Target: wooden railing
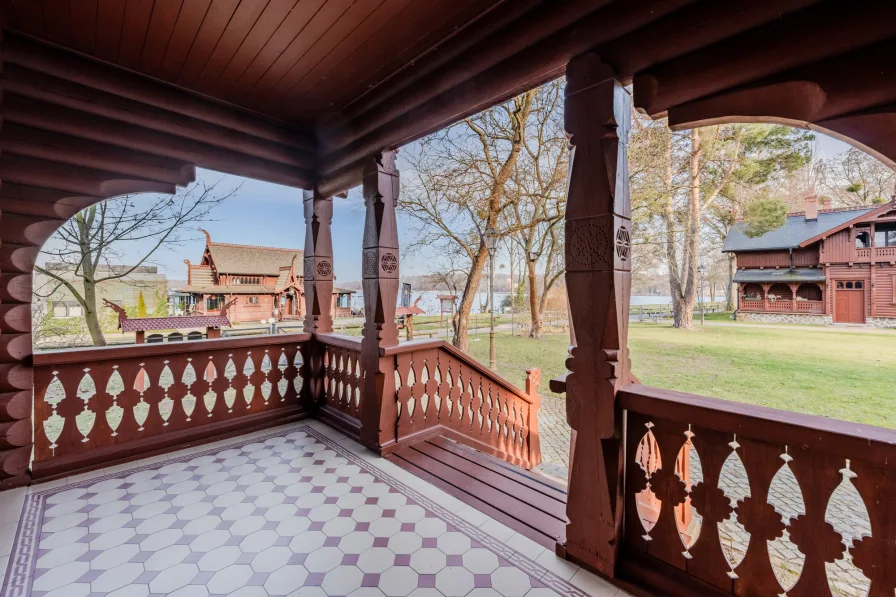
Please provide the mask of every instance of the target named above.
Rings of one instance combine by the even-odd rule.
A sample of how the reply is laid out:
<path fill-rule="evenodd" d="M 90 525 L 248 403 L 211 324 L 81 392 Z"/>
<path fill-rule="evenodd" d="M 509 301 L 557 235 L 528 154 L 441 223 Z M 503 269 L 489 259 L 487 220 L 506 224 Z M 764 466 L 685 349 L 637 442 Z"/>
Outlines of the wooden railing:
<path fill-rule="evenodd" d="M 522 391 L 483 365 L 444 341 L 427 340 L 407 343 L 384 351 L 384 356 L 394 356 L 396 397 L 395 408 L 395 447 L 438 433 L 514 464 L 530 469 L 541 462 L 541 456 L 537 420 L 540 399 L 536 389 L 540 381 L 540 373 L 534 369 L 527 372 L 526 391 Z"/>
<path fill-rule="evenodd" d="M 747 311 L 763 311 L 765 307 L 764 306 L 764 301 L 760 299 L 761 300 L 749 299 L 741 299 L 740 306 L 740 310 Z"/>
<path fill-rule="evenodd" d="M 896 589 L 896 526 L 892 507 L 896 500 L 896 431 L 646 387 L 632 384 L 618 393 L 619 405 L 626 410 L 625 520 L 619 574 L 666 595 L 833 595 L 826 567 L 847 557 L 858 578 L 867 577 L 867 595 L 892 595 Z M 689 457 L 700 464 L 700 479 L 683 479 L 679 471 L 664 472 L 662 463 L 679 461 Z M 645 525 L 639 513 L 639 496 L 648 491 L 660 505 L 653 525 Z M 679 509 L 689 503 L 701 526 L 693 536 L 683 525 Z M 656 442 L 656 465 L 644 466 L 644 436 Z M 736 522 L 741 530 L 741 553 L 722 530 Z M 741 495 L 733 495 L 731 479 L 739 468 Z M 856 496 L 849 510 L 841 513 L 844 492 Z M 831 522 L 848 520 L 848 531 L 835 529 Z M 793 547 L 776 549 L 784 535 Z M 867 524 L 854 520 L 866 515 Z"/>
<path fill-rule="evenodd" d="M 775 311 L 784 312 L 793 310 L 793 304 L 791 299 L 784 300 L 768 300 L 768 311 Z"/>
<path fill-rule="evenodd" d="M 248 431 L 257 427 L 297 420 L 306 410 L 301 397 L 304 385 L 304 351 L 311 337 L 308 333 L 291 335 L 210 340 L 190 343 L 151 344 L 58 351 L 34 354 L 34 405 L 35 439 L 33 473 L 35 478 L 61 475 L 128 459 L 144 457 L 176 446 Z"/>
<path fill-rule="evenodd" d="M 868 261 L 871 259 L 871 255 L 872 249 L 870 248 L 856 248 L 855 261 L 860 262 Z"/>
<path fill-rule="evenodd" d="M 875 259 L 890 261 L 896 261 L 896 247 L 874 247 L 875 255 Z"/>
<path fill-rule="evenodd" d="M 318 334 L 315 341 L 322 345 L 322 354 L 321 373 L 322 377 L 321 390 L 323 395 L 318 399 L 322 416 L 357 437 L 360 432 L 361 404 L 361 382 L 362 378 L 360 358 L 361 354 L 361 338 L 334 334 Z"/>
<path fill-rule="evenodd" d="M 798 300 L 796 303 L 796 308 L 797 312 L 816 313 L 824 313 L 824 301 L 802 301 Z"/>

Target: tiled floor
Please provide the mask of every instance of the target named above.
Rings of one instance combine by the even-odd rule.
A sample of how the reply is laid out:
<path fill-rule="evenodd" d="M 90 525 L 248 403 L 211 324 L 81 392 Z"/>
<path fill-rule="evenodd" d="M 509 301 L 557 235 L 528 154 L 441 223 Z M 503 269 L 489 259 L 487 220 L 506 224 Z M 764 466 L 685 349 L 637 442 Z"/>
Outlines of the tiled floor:
<path fill-rule="evenodd" d="M 552 595 L 623 596 L 614 586 L 568 563 L 505 526 L 369 452 L 350 439 L 317 422 L 310 422 L 47 484 L 0 494 L 0 552 L 7 572 L 0 596 L 81 597 L 209 596 L 396 597 L 548 597 Z"/>

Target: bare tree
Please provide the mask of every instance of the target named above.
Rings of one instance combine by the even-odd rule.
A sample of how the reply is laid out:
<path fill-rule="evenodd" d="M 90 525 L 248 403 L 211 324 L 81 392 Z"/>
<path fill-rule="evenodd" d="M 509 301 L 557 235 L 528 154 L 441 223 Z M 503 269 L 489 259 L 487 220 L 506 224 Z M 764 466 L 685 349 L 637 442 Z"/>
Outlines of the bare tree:
<path fill-rule="evenodd" d="M 527 271 L 530 318 L 530 338 L 540 338 L 548 292 L 564 272 L 562 223 L 564 219 L 566 199 L 566 183 L 568 167 L 568 141 L 563 125 L 562 83 L 557 80 L 538 89 L 533 99 L 530 119 L 523 140 L 523 156 L 517 162 L 512 179 L 515 199 L 511 208 L 505 214 L 508 229 L 514 230 L 511 237 L 521 250 Z M 540 293 L 538 282 L 539 274 L 537 270 L 539 262 L 542 266 Z"/>
<path fill-rule="evenodd" d="M 406 154 L 413 168 L 413 176 L 403 178 L 404 187 L 399 205 L 403 212 L 420 224 L 417 241 L 412 246 L 425 246 L 463 256 L 469 265 L 468 274 L 455 320 L 454 345 L 465 350 L 468 344 L 468 318 L 489 256 L 484 236 L 487 229 L 499 229 L 502 213 L 515 202 L 508 195 L 509 182 L 523 147 L 523 140 L 535 93 L 534 89 L 422 140 Z M 502 237 L 508 234 L 508 230 L 500 229 L 497 234 Z"/>
<path fill-rule="evenodd" d="M 838 205 L 844 207 L 854 207 L 885 203 L 893 196 L 896 173 L 889 167 L 870 155 L 856 148 L 850 148 L 823 163 L 824 178 L 823 185 L 826 191 L 832 194 Z"/>
<path fill-rule="evenodd" d="M 39 298 L 50 297 L 63 286 L 82 307 L 87 329 L 94 345 L 103 347 L 106 343 L 100 322 L 98 291 L 102 284 L 112 280 L 127 280 L 139 267 L 152 263 L 152 258 L 161 250 L 173 249 L 189 238 L 188 234 L 194 231 L 194 224 L 208 221 L 212 210 L 224 200 L 237 192 L 238 187 L 223 195 L 218 195 L 214 192 L 216 184 L 197 183 L 175 195 L 157 198 L 147 205 L 140 205 L 147 197 L 129 196 L 108 200 L 82 210 L 62 226 L 47 243 L 42 251 L 46 261 L 61 265 L 57 267 L 38 266 L 34 269 L 48 277 L 51 282 L 35 291 Z M 120 263 L 128 248 L 148 245 L 133 265 L 123 267 Z"/>

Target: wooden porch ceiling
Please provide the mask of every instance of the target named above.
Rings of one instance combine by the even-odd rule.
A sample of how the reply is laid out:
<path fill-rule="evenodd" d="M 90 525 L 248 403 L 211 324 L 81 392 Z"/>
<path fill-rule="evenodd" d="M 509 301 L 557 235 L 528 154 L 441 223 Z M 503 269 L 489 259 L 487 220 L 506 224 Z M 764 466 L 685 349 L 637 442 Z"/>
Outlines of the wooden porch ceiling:
<path fill-rule="evenodd" d="M 896 102 L 892 65 L 896 46 L 896 4 L 864 0 L 845 3 L 834 0 L 647 0 L 637 3 L 601 0 L 203 0 L 2 0 L 6 28 L 204 97 L 269 127 L 274 124 L 308 139 L 308 151 L 294 180 L 307 179 L 329 194 L 360 182 L 359 160 L 373 151 L 404 144 L 561 74 L 569 58 L 594 49 L 627 80 L 634 82 L 636 105 L 652 115 L 668 114 L 680 126 L 729 115 L 733 107 L 745 118 L 768 116 L 755 111 L 781 112 L 779 96 L 769 85 L 802 81 L 801 97 L 810 99 L 783 119 L 799 123 L 835 122 L 840 116 Z M 860 67 L 880 85 L 857 93 L 826 93 L 849 75 L 841 69 Z M 856 54 L 845 62 L 828 64 L 848 53 Z"/>

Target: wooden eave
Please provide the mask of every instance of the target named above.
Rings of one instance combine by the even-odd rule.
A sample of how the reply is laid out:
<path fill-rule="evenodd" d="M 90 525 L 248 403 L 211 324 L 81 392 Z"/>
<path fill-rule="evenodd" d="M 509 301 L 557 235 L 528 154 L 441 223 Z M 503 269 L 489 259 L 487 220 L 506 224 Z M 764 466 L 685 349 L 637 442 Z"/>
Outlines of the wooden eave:
<path fill-rule="evenodd" d="M 150 3 L 72 1 L 65 12 L 52 0 L 0 0 L 8 34 L 4 42 L 4 104 L 13 108 L 13 123 L 32 128 L 68 128 L 70 135 L 95 135 L 111 125 L 126 127 L 120 136 L 104 136 L 103 142 L 183 163 L 161 177 L 166 185 L 187 184 L 192 165 L 336 195 L 360 182 L 360 162 L 372 153 L 400 146 L 563 74 L 569 59 L 593 50 L 633 87 L 636 106 L 654 117 L 667 114 L 676 128 L 727 120 L 778 120 L 841 135 L 880 157 L 896 154 L 896 135 L 872 135 L 885 126 L 895 131 L 896 91 L 892 69 L 896 51 L 896 5 L 865 0 L 848 3 L 817 0 L 647 0 L 638 3 L 604 0 L 429 0 L 425 2 L 360 0 L 189 2 L 185 0 Z M 871 82 L 860 89 L 842 83 L 864 78 Z"/>
<path fill-rule="evenodd" d="M 861 223 L 869 222 L 881 214 L 893 210 L 896 206 L 896 200 L 892 200 L 871 211 L 861 215 L 853 219 L 828 230 L 801 243 L 797 248 L 804 248 L 814 243 L 824 239 L 836 233 Z"/>

